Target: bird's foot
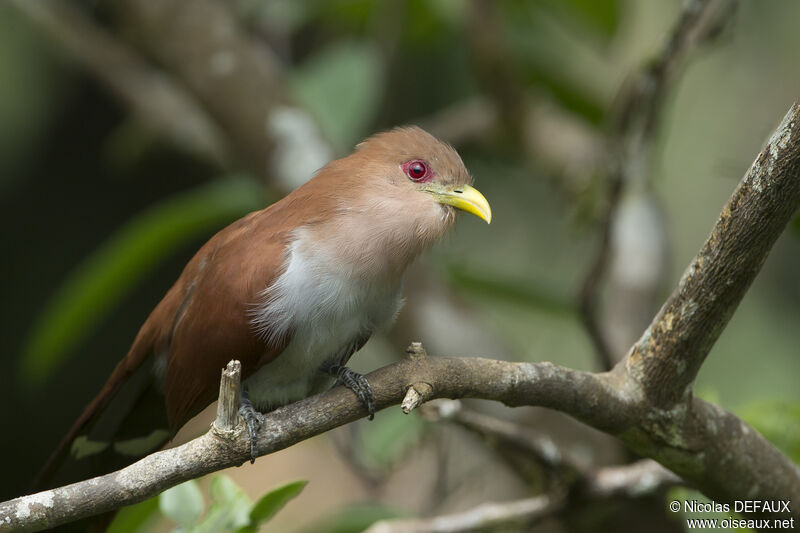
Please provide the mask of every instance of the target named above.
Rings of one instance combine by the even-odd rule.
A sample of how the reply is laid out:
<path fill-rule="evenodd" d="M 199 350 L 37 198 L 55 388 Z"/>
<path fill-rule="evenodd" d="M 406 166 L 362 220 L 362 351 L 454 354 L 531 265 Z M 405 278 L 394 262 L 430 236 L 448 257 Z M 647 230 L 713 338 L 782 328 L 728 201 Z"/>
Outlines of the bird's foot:
<path fill-rule="evenodd" d="M 246 424 L 250 438 L 251 450 L 251 464 L 253 464 L 257 456 L 257 439 L 258 433 L 265 421 L 265 416 L 255 408 L 250 400 L 246 389 L 242 389 L 239 414 Z"/>
<path fill-rule="evenodd" d="M 337 378 L 337 382 L 352 390 L 366 407 L 368 411 L 368 420 L 374 419 L 375 410 L 373 392 L 366 378 L 362 375 L 345 366 L 337 365 L 331 365 L 325 369 L 328 373 Z"/>

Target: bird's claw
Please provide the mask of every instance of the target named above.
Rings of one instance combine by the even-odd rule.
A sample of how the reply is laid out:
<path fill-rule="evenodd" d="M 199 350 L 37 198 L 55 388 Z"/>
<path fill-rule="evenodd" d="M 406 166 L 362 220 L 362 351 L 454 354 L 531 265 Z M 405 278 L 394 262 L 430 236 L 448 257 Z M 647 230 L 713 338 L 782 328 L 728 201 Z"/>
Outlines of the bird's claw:
<path fill-rule="evenodd" d="M 361 402 L 366 406 L 368 413 L 368 419 L 371 420 L 374 418 L 375 410 L 373 393 L 370 385 L 366 378 L 362 375 L 345 366 L 339 366 L 331 369 L 336 378 L 339 383 L 352 390 L 358 397 Z"/>
<path fill-rule="evenodd" d="M 246 424 L 250 438 L 251 452 L 251 463 L 252 465 L 257 457 L 257 443 L 258 433 L 265 421 L 264 415 L 255 409 L 244 390 L 241 398 L 241 404 L 238 412 Z"/>

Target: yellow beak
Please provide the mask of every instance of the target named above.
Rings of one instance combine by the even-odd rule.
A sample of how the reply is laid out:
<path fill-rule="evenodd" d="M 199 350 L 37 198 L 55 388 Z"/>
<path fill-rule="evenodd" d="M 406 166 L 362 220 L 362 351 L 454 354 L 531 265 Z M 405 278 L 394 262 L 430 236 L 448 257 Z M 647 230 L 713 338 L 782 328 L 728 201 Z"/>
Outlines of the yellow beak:
<path fill-rule="evenodd" d="M 438 203 L 449 205 L 472 214 L 490 223 L 492 217 L 490 205 L 484 196 L 476 189 L 468 185 L 450 186 L 444 186 L 433 184 L 429 184 L 421 190 L 432 195 Z"/>

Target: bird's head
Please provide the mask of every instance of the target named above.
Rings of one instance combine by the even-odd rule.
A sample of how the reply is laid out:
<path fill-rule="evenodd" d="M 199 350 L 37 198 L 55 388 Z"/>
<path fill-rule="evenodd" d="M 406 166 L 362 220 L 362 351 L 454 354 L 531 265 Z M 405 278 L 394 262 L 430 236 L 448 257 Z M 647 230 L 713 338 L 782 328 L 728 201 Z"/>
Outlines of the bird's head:
<path fill-rule="evenodd" d="M 327 164 L 314 179 L 315 200 L 322 197 L 333 204 L 336 215 L 329 227 L 329 239 L 346 264 L 360 266 L 376 272 L 402 272 L 413 259 L 442 236 L 453 223 L 458 210 L 474 214 L 488 223 L 491 219 L 491 210 L 486 198 L 471 185 L 472 179 L 457 152 L 449 145 L 440 141 L 420 128 L 412 126 L 399 128 L 372 136 L 358 145 L 351 155 Z"/>
<path fill-rule="evenodd" d="M 455 149 L 416 126 L 397 128 L 374 136 L 359 144 L 353 157 L 363 158 L 373 166 L 372 172 L 404 193 L 406 197 L 418 205 L 437 204 L 447 222 L 453 221 L 454 210 L 461 210 L 473 214 L 490 224 L 492 215 L 490 205 L 484 196 L 472 186 L 472 179 Z"/>

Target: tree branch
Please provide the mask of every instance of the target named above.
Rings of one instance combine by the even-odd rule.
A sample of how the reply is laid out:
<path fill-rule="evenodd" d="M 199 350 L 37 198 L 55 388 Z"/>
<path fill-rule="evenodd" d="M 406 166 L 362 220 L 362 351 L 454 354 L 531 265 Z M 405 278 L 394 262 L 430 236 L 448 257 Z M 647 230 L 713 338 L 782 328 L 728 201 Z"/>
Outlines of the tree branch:
<path fill-rule="evenodd" d="M 409 384 L 427 382 L 438 397 L 475 397 L 498 400 L 511 405 L 542 405 L 558 408 L 612 431 L 619 431 L 629 423 L 622 414 L 625 397 L 613 385 L 613 375 L 595 375 L 544 363 L 514 363 L 482 359 L 457 359 L 426 357 L 406 360 L 380 369 L 367 376 L 373 390 L 376 408 L 381 409 L 400 403 Z M 85 481 L 0 503 L 0 531 L 35 530 L 52 527 L 142 501 L 184 481 L 249 461 L 250 455 L 249 440 L 244 433 L 221 435 L 212 428 L 208 433 L 181 446 L 154 453 L 119 471 Z M 352 392 L 341 386 L 327 392 L 278 409 L 268 414 L 258 440 L 259 455 L 266 455 L 365 416 L 365 408 Z"/>
<path fill-rule="evenodd" d="M 676 288 L 625 360 L 626 370 L 639 385 L 649 401 L 661 408 L 669 408 L 688 396 L 691 386 L 706 356 L 717 339 L 760 269 L 772 246 L 800 205 L 800 105 L 795 102 L 726 204 L 702 249 L 689 265 Z"/>
<path fill-rule="evenodd" d="M 654 442 L 652 427 L 643 423 L 645 410 L 635 392 L 622 381 L 617 373 L 595 374 L 568 369 L 548 363 L 516 363 L 475 358 L 466 359 L 426 357 L 414 360 L 404 360 L 367 375 L 373 389 L 376 407 L 382 409 L 401 402 L 410 383 L 429 383 L 435 397 L 461 398 L 468 397 L 497 400 L 511 406 L 538 405 L 561 410 L 607 432 L 618 435 L 630 444 L 637 442 L 651 443 L 650 452 L 672 470 L 681 467 L 684 456 Z M 82 482 L 26 496 L 0 504 L 0 531 L 35 530 L 51 527 L 142 501 L 176 484 L 222 469 L 243 464 L 250 459 L 249 440 L 242 431 L 233 439 L 220 436 L 213 430 L 184 445 L 155 453 L 119 471 Z M 800 472 L 768 442 L 729 413 L 704 403 L 696 423 L 688 425 L 696 429 L 700 422 L 717 431 L 713 435 L 697 433 L 698 439 L 706 439 L 704 453 L 696 456 L 685 478 L 698 484 L 708 475 L 706 464 L 715 467 L 732 455 L 722 446 L 713 447 L 715 442 L 733 442 L 748 458 L 727 466 L 712 477 L 715 491 L 723 494 L 726 501 L 746 496 L 752 499 L 800 499 Z M 268 414 L 258 441 L 259 455 L 266 455 L 365 416 L 365 408 L 352 392 L 341 386 L 327 392 L 278 409 Z M 784 477 L 749 486 L 746 492 L 731 490 L 729 475 L 750 479 L 780 470 L 786 473 Z"/>

